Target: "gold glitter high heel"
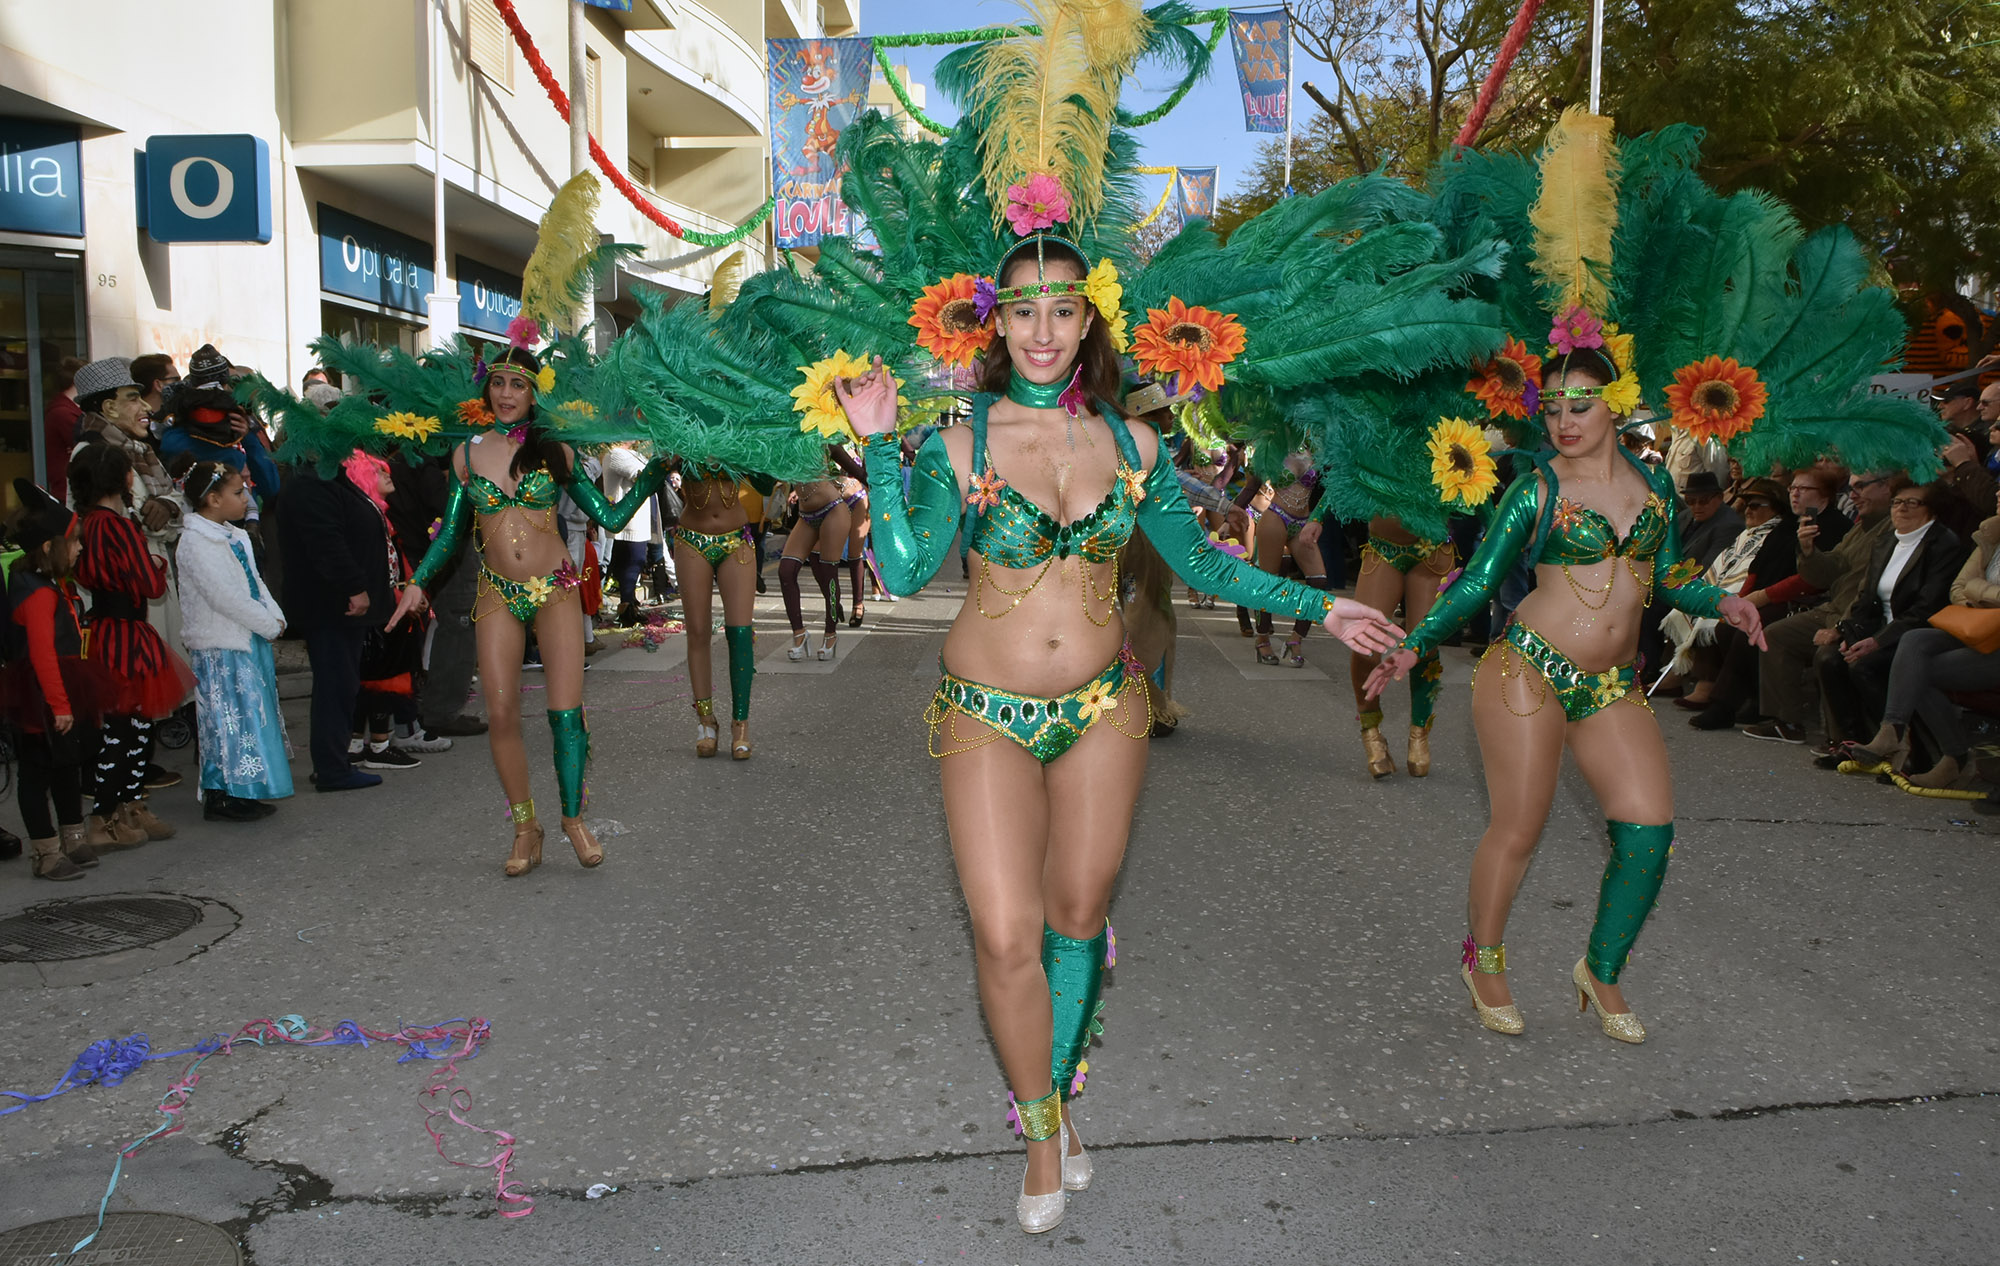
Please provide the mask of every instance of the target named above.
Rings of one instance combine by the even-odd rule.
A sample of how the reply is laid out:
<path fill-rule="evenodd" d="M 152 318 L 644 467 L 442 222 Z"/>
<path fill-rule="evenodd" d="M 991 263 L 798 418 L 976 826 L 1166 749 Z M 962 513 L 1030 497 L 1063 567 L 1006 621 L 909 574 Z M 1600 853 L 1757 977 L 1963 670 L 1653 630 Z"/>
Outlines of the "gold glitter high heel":
<path fill-rule="evenodd" d="M 1647 1036 L 1646 1029 L 1633 1012 L 1612 1014 L 1605 1011 L 1596 994 L 1596 982 L 1587 969 L 1585 959 L 1579 958 L 1573 970 L 1572 979 L 1579 996 L 1579 1012 L 1595 1008 L 1605 1035 L 1622 1042 L 1637 1044 L 1643 1043 Z"/>
<path fill-rule="evenodd" d="M 1430 730 L 1430 725 L 1420 726 L 1411 725 L 1409 734 L 1406 764 L 1409 775 L 1416 778 L 1426 777 L 1431 770 L 1431 753 L 1428 739 Z"/>
<path fill-rule="evenodd" d="M 1517 1036 L 1524 1032 L 1524 1018 L 1517 1005 L 1510 1003 L 1497 1007 L 1489 1006 L 1480 996 L 1471 977 L 1474 967 L 1483 974 L 1502 975 L 1506 969 L 1504 944 L 1489 946 L 1476 946 L 1469 935 L 1463 944 L 1461 978 L 1467 988 L 1480 1021 L 1485 1028 L 1504 1035 Z"/>
<path fill-rule="evenodd" d="M 1367 769 L 1371 776 L 1377 779 L 1393 774 L 1395 770 L 1391 754 L 1378 726 L 1370 726 L 1362 729 L 1361 734 L 1367 759 Z"/>
<path fill-rule="evenodd" d="M 714 757 L 718 752 L 719 732 L 714 713 L 711 699 L 696 700 L 692 705 L 698 720 L 698 735 L 695 750 L 697 756 L 703 758 Z"/>
<path fill-rule="evenodd" d="M 510 815 L 515 826 L 515 834 L 511 853 L 505 864 L 504 872 L 507 877 L 521 877 L 540 864 L 544 832 L 536 817 L 534 803 L 531 799 L 510 805 Z"/>

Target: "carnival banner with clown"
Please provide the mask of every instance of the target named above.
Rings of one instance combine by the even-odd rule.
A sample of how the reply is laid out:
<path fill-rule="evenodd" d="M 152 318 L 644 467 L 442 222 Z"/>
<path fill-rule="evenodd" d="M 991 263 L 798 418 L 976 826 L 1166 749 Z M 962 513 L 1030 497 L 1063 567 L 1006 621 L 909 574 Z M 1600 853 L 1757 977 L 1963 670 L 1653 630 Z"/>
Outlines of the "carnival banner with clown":
<path fill-rule="evenodd" d="M 871 73 L 872 41 L 864 38 L 774 39 L 767 42 L 774 231 L 779 248 L 815 246 L 823 236 L 854 235 L 859 225 L 838 194 L 843 171 L 835 154 L 840 131 L 865 108 Z"/>

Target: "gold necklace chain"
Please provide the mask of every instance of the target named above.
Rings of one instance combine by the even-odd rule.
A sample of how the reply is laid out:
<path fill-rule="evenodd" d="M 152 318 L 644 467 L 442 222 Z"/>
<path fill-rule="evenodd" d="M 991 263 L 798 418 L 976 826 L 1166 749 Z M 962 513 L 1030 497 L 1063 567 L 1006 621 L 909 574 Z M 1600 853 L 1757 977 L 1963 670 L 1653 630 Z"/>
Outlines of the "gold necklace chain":
<path fill-rule="evenodd" d="M 1039 588 L 1059 559 L 1052 557 L 1042 564 L 1028 585 L 1018 590 L 1010 590 L 991 577 L 991 566 L 983 554 L 979 556 L 979 573 L 973 586 L 976 610 L 988 620 L 996 620 L 1012 613 L 1027 596 Z M 1079 556 L 1080 574 L 1079 586 L 1083 613 L 1089 622 L 1099 628 L 1108 627 L 1116 612 L 1120 581 L 1120 559 L 1113 556 L 1109 588 L 1100 592 L 1089 578 L 1089 564 Z M 989 612 L 984 606 L 984 593 L 989 588 L 1011 601 L 1001 612 Z M 1092 596 L 1106 606 L 1102 620 L 1091 612 Z"/>

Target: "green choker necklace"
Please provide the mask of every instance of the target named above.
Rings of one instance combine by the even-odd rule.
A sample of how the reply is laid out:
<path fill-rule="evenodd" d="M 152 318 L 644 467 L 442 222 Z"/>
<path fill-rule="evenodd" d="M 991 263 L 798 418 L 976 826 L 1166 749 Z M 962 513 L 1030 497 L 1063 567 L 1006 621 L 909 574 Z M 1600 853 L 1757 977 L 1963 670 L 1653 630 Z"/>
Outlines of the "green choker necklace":
<path fill-rule="evenodd" d="M 1063 397 L 1071 391 L 1075 381 L 1075 374 L 1069 379 L 1047 384 L 1038 384 L 1024 378 L 1018 369 L 1011 370 L 1006 396 L 1009 400 L 1026 407 L 1047 409 L 1066 408 Z M 1074 417 L 1074 410 L 1069 410 Z"/>

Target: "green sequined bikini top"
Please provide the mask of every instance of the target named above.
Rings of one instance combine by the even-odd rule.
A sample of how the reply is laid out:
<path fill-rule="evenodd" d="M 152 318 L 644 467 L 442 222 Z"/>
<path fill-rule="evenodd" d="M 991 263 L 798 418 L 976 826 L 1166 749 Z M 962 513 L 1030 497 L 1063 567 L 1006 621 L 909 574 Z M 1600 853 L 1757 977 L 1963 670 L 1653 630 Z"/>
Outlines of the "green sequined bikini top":
<path fill-rule="evenodd" d="M 473 499 L 474 508 L 481 514 L 496 514 L 512 507 L 538 511 L 553 508 L 559 499 L 559 489 L 552 475 L 544 468 L 537 468 L 522 475 L 512 496 L 503 491 L 496 483 L 475 472 L 469 473 L 468 483 Z"/>
<path fill-rule="evenodd" d="M 1647 559 L 1657 554 L 1665 542 L 1670 522 L 1668 505 L 1658 491 L 1650 491 L 1628 534 L 1621 540 L 1604 513 L 1563 496 L 1552 470 L 1542 471 L 1555 505 L 1548 519 L 1549 528 L 1536 562 L 1568 566 L 1590 565 L 1620 556 L 1630 559 Z"/>
<path fill-rule="evenodd" d="M 968 507 L 977 515 L 969 536 L 970 546 L 993 564 L 1018 570 L 1039 567 L 1050 560 L 1075 556 L 1094 565 L 1114 561 L 1136 528 L 1139 493 L 1143 475 L 1128 430 L 1114 423 L 1111 428 L 1123 455 L 1114 484 L 1094 509 L 1079 519 L 1061 523 L 1017 491 L 992 469 L 985 442 L 987 407 L 993 396 L 976 396 L 972 420 L 974 448 Z"/>

